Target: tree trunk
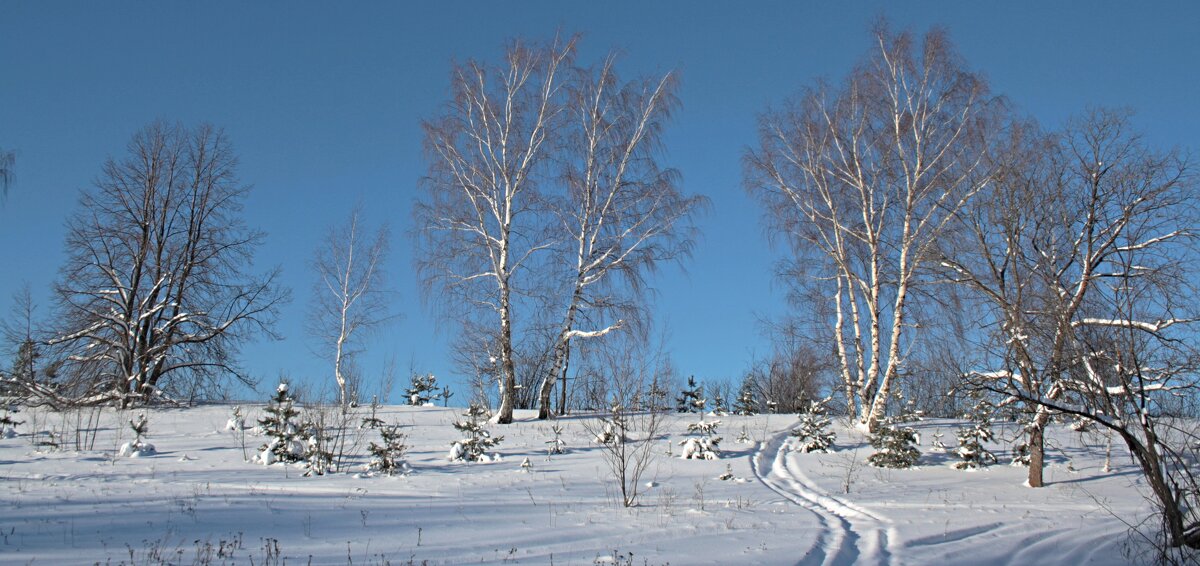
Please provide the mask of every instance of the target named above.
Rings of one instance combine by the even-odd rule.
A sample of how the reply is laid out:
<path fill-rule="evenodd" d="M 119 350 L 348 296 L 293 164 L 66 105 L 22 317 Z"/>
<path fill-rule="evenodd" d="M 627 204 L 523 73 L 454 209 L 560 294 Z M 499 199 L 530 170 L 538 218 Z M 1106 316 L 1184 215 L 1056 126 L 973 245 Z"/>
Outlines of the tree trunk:
<path fill-rule="evenodd" d="M 501 396 L 501 401 L 496 420 L 497 424 L 509 424 L 513 422 L 513 414 L 515 403 L 515 368 L 513 360 L 511 320 L 511 310 L 509 290 L 506 284 L 501 290 L 501 314 L 500 359 L 503 382 Z"/>
<path fill-rule="evenodd" d="M 573 327 L 573 321 L 582 292 L 582 286 L 577 283 L 560 332 L 555 344 L 552 366 L 542 382 L 539 393 L 539 410 L 538 419 L 545 420 L 553 417 L 551 408 L 553 387 L 558 380 L 559 372 L 564 372 L 569 352 L 570 331 Z"/>

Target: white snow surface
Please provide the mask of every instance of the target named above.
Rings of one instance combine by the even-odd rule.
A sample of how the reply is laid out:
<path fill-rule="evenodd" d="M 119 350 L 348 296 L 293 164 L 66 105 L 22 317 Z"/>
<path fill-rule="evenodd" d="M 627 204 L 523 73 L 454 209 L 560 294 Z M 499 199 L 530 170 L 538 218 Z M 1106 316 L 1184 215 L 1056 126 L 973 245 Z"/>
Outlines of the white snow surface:
<path fill-rule="evenodd" d="M 407 563 L 640 564 L 1122 564 L 1143 562 L 1148 555 L 1130 536 L 1125 522 L 1137 524 L 1151 512 L 1139 474 L 1126 453 L 1114 448 L 1112 473 L 1102 473 L 1105 439 L 1054 427 L 1044 489 L 1024 488 L 1025 469 L 1000 465 L 969 473 L 953 470 L 954 453 L 933 453 L 924 445 L 917 469 L 881 470 L 864 465 L 872 450 L 859 431 L 835 419 L 836 441 L 830 453 L 799 453 L 787 448 L 788 431 L 799 423 L 795 415 L 728 416 L 727 429 L 746 428 L 754 442 L 729 446 L 718 460 L 684 460 L 667 454 L 686 434 L 688 419 L 671 415 L 655 461 L 641 481 L 643 492 L 638 507 L 623 509 L 608 469 L 581 416 L 560 419 L 567 453 L 547 457 L 546 442 L 554 437 L 550 424 L 520 410 L 513 425 L 488 425 L 494 435 L 503 435 L 498 462 L 448 463 L 444 454 L 459 434 L 451 425 L 462 409 L 392 406 L 378 412 L 385 422 L 401 424 L 410 447 L 411 474 L 391 477 L 365 474 L 367 442 L 378 441 L 376 430 L 364 430 L 350 468 L 330 475 L 306 478 L 296 465 L 261 466 L 248 461 L 265 439 L 248 433 L 225 431 L 230 406 L 147 410 L 155 454 L 120 459 L 121 425 L 129 416 L 108 410 L 92 451 L 52 450 L 35 445 L 46 437 L 21 424 L 18 438 L 0 439 L 0 564 L 83 564 L 154 563 L 154 555 L 189 564 L 210 544 L 213 564 L 261 564 L 278 547 L 277 564 Z M 26 409 L 21 416 L 49 431 L 61 417 Z M 952 433 L 958 422 L 933 420 L 913 424 L 918 431 Z M 1009 461 L 1005 444 L 988 445 L 1003 463 Z M 1012 437 L 1015 426 L 998 426 L 1000 439 Z M 260 417 L 259 407 L 246 410 L 247 423 Z M 720 481 L 727 469 L 741 481 Z"/>

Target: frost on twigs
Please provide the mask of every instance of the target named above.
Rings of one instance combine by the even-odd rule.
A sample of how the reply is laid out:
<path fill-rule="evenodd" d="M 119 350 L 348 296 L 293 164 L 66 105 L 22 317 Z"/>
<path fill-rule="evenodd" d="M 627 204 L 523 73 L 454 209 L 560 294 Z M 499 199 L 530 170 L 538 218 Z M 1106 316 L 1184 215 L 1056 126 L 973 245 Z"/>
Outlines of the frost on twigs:
<path fill-rule="evenodd" d="M 447 458 L 452 461 L 463 461 L 467 462 L 488 461 L 494 459 L 487 456 L 486 452 L 503 441 L 503 436 L 492 436 L 482 425 L 487 420 L 487 410 L 479 404 L 472 403 L 463 415 L 468 418 L 461 421 L 457 421 L 452 425 L 463 434 L 464 438 L 453 442 Z"/>
<path fill-rule="evenodd" d="M 828 452 L 835 438 L 835 433 L 829 430 L 830 420 L 826 415 L 828 400 L 811 401 L 807 412 L 799 416 L 801 424 L 789 433 L 795 440 L 794 450 L 806 453 L 817 452 Z"/>

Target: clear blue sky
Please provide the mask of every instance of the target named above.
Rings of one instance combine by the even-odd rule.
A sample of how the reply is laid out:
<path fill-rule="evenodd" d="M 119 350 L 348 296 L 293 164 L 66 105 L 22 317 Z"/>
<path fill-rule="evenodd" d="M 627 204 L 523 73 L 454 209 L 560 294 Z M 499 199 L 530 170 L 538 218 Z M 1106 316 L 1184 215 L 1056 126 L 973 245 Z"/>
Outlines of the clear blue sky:
<path fill-rule="evenodd" d="M 783 308 L 782 289 L 771 277 L 774 258 L 758 222 L 760 213 L 741 188 L 741 154 L 754 141 L 756 113 L 819 77 L 837 79 L 869 49 L 868 25 L 883 14 L 896 26 L 923 31 L 935 23 L 946 27 L 971 67 L 986 73 L 995 89 L 1050 127 L 1089 105 L 1124 105 L 1137 110 L 1136 122 L 1154 143 L 1200 148 L 1200 3 L 1066 2 L 856 2 L 846 8 L 839 2 L 466 2 L 316 4 L 301 2 L 20 2 L 0 1 L 0 147 L 18 151 L 16 183 L 0 209 L 0 304 L 26 281 L 43 307 L 62 257 L 63 222 L 108 155 L 120 155 L 132 133 L 155 118 L 224 127 L 241 157 L 241 177 L 255 187 L 246 210 L 247 222 L 269 233 L 258 255 L 259 268 L 280 265 L 295 298 L 279 320 L 284 342 L 249 344 L 244 350 L 244 367 L 269 381 L 282 369 L 298 379 L 324 378 L 330 371 L 311 352 L 302 326 L 312 278 L 306 262 L 328 225 L 342 220 L 357 200 L 365 203 L 372 221 L 390 220 L 395 236 L 389 269 L 399 294 L 395 306 L 405 317 L 375 339 L 363 365 L 369 378 L 378 375 L 384 356 L 394 353 L 402 366 L 451 377 L 446 331 L 440 331 L 420 300 L 411 269 L 410 204 L 424 169 L 419 121 L 434 114 L 447 95 L 449 62 L 469 57 L 495 59 L 509 36 L 548 38 L 558 30 L 583 33 L 582 61 L 593 60 L 614 47 L 624 51 L 621 74 L 681 70 L 683 107 L 668 135 L 669 162 L 682 171 L 686 190 L 712 198 L 712 212 L 700 220 L 704 235 L 686 272 L 666 268 L 654 281 L 656 318 L 670 333 L 669 347 L 680 370 L 706 379 L 738 376 L 752 356 L 770 350 L 755 320 Z"/>

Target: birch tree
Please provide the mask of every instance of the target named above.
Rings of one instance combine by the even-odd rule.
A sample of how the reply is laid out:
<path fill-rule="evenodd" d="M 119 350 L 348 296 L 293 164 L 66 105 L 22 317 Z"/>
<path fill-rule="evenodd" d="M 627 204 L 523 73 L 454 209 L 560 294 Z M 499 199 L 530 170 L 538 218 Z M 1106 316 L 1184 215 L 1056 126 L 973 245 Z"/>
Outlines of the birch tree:
<path fill-rule="evenodd" d="M 359 339 L 392 318 L 388 315 L 389 302 L 383 266 L 388 249 L 388 231 L 385 225 L 373 231 L 366 229 L 361 222 L 361 207 L 356 207 L 343 225 L 331 229 L 314 255 L 312 265 L 317 277 L 313 290 L 309 322 L 310 334 L 321 343 L 323 355 L 332 359 L 334 378 L 338 388 L 340 405 L 345 409 L 357 391 L 357 379 L 352 360 L 361 350 Z"/>
<path fill-rule="evenodd" d="M 679 259 L 690 253 L 693 231 L 688 220 L 705 201 L 702 197 L 683 195 L 678 186 L 678 172 L 660 165 L 663 127 L 677 105 L 677 81 L 673 73 L 623 82 L 614 70 L 615 56 L 610 55 L 596 68 L 577 68 L 569 89 L 567 119 L 564 128 L 565 143 L 559 151 L 567 193 L 557 206 L 558 220 L 566 234 L 560 256 L 567 267 L 568 290 L 561 326 L 554 342 L 552 364 L 541 383 L 538 399 L 540 419 L 550 418 L 554 383 L 565 376 L 573 339 L 596 339 L 623 328 L 629 318 L 638 316 L 637 300 L 645 273 L 654 269 L 658 262 Z M 597 326 L 579 328 L 585 320 Z"/>
<path fill-rule="evenodd" d="M 893 34 L 881 25 L 873 32 L 874 48 L 838 88 L 818 84 L 759 119 L 759 144 L 745 155 L 747 190 L 762 202 L 769 230 L 788 242 L 807 275 L 833 307 L 828 326 L 847 410 L 866 430 L 874 430 L 903 371 L 911 296 L 932 256 L 931 251 L 950 219 L 985 185 L 983 139 L 997 106 L 983 80 L 967 69 L 942 30 L 931 31 L 918 42 L 908 33 Z"/>
<path fill-rule="evenodd" d="M 191 127 L 153 123 L 133 136 L 122 159 L 108 159 L 93 189 L 81 193 L 78 209 L 68 220 L 66 241 L 67 259 L 55 288 L 60 329 L 50 342 L 68 355 L 65 371 L 86 386 L 59 402 L 136 404 L 181 395 L 214 392 L 228 376 L 249 384 L 250 380 L 235 364 L 238 345 L 258 331 L 270 335 L 278 306 L 288 297 L 276 284 L 277 270 L 258 277 L 250 274 L 254 251 L 263 235 L 246 227 L 239 216 L 248 188 L 237 179 L 237 158 L 223 132 L 208 126 Z"/>
<path fill-rule="evenodd" d="M 1165 510 L 1170 538 L 1183 545 L 1183 518 L 1164 454 L 1174 450 L 1157 432 L 1162 401 L 1180 394 L 1194 395 L 1196 362 L 1193 326 L 1197 318 L 1192 271 L 1186 268 L 1195 257 L 1195 181 L 1180 153 L 1152 151 L 1132 130 L 1127 113 L 1098 109 L 1072 121 L 1061 135 L 1017 132 L 996 171 L 996 184 L 961 217 L 967 237 L 941 261 L 951 277 L 975 291 L 994 324 L 994 369 L 969 374 L 976 384 L 994 390 L 1025 406 L 1031 415 L 1027 428 L 1030 453 L 1029 486 L 1043 486 L 1044 430 L 1053 414 L 1068 414 L 1094 421 L 1124 439 Z"/>
<path fill-rule="evenodd" d="M 419 254 L 418 269 L 427 290 L 435 293 L 449 311 L 467 318 L 494 320 L 497 372 L 502 390 L 496 423 L 511 423 L 517 384 L 512 342 L 516 321 L 514 301 L 520 296 L 523 275 L 536 255 L 552 246 L 544 231 L 545 209 L 541 176 L 555 141 L 553 134 L 562 119 L 564 74 L 574 58 L 575 38 L 542 46 L 515 41 L 508 47 L 503 65 L 489 65 L 475 61 L 454 65 L 451 75 L 451 97 L 439 116 L 423 123 L 425 150 L 431 165 L 416 209 Z"/>

